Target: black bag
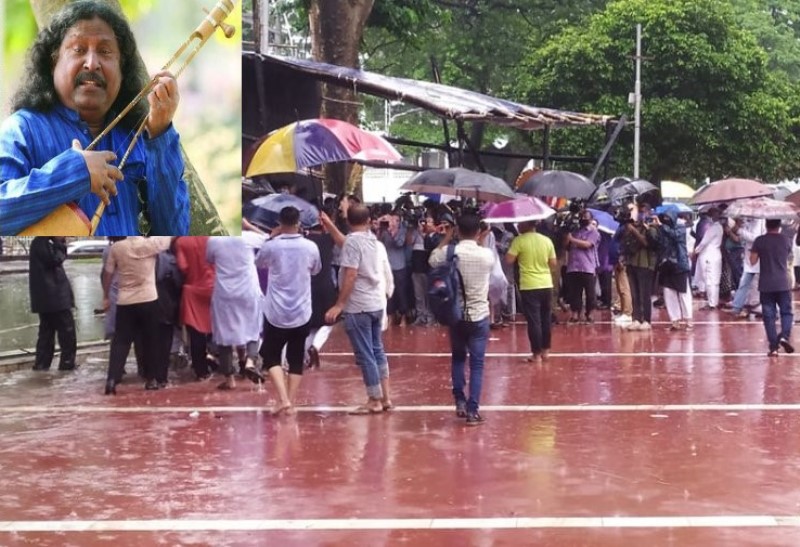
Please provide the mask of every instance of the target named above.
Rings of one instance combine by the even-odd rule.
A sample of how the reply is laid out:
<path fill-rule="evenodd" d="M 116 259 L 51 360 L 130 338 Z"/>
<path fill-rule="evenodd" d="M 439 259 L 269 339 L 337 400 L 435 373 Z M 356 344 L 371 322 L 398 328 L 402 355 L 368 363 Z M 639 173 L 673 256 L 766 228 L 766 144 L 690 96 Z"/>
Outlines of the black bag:
<path fill-rule="evenodd" d="M 455 244 L 449 244 L 447 250 L 447 258 L 445 263 L 431 269 L 428 275 L 428 297 L 429 309 L 438 323 L 443 325 L 452 326 L 463 320 L 465 315 L 465 296 L 462 277 L 457 267 L 459 258 L 455 254 Z"/>

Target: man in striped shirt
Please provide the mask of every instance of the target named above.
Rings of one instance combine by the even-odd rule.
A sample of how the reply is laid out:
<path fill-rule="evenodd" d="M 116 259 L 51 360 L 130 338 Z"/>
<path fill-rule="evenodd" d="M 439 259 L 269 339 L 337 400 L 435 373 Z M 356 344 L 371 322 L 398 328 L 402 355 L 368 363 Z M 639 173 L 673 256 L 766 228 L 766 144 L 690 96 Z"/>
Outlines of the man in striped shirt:
<path fill-rule="evenodd" d="M 149 109 L 142 103 L 133 108 L 113 130 L 102 138 L 93 151 L 84 150 L 145 85 L 136 75 L 137 62 L 135 41 L 126 20 L 109 6 L 96 0 L 82 0 L 70 4 L 54 17 L 49 27 L 41 31 L 31 49 L 23 83 L 12 100 L 12 114 L 0 127 L 0 235 L 14 235 L 45 217 L 62 204 L 75 202 L 90 219 L 101 200 L 108 205 L 97 229 L 96 235 L 136 235 L 149 228 L 153 235 L 186 235 L 189 225 L 189 201 L 187 187 L 182 177 L 184 166 L 179 147 L 179 136 L 171 124 L 180 98 L 174 76 L 165 71 L 157 74 L 158 82 L 147 98 Z M 134 147 L 122 171 L 116 166 L 130 144 L 136 126 L 146 118 L 146 132 Z"/>
<path fill-rule="evenodd" d="M 457 417 L 466 418 L 466 424 L 471 426 L 483 424 L 484 419 L 479 413 L 479 404 L 482 386 L 483 368 L 490 327 L 488 294 L 489 290 L 489 279 L 495 259 L 494 251 L 481 246 L 489 230 L 481 230 L 480 219 L 475 214 L 462 214 L 457 221 L 459 241 L 455 248 L 455 253 L 458 258 L 458 269 L 462 277 L 465 300 L 464 319 L 449 328 L 451 347 L 451 372 Z M 447 259 L 447 247 L 454 238 L 454 227 L 449 227 L 443 240 L 430 256 L 429 263 L 431 267 L 436 267 L 445 263 Z M 465 367 L 468 351 L 470 363 L 469 398 L 464 395 L 465 379 Z"/>

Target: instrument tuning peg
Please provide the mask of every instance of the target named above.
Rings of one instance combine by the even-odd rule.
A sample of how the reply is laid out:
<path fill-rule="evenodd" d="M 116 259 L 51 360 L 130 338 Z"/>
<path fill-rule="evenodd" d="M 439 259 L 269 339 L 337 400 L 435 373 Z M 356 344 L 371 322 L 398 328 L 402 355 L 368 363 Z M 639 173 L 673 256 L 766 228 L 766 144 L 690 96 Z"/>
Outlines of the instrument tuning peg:
<path fill-rule="evenodd" d="M 222 21 L 218 21 L 217 25 L 222 31 L 225 37 L 229 39 L 235 35 L 235 27 L 229 24 Z M 210 15 L 210 13 L 206 8 L 202 8 L 204 12 L 208 15 Z"/>

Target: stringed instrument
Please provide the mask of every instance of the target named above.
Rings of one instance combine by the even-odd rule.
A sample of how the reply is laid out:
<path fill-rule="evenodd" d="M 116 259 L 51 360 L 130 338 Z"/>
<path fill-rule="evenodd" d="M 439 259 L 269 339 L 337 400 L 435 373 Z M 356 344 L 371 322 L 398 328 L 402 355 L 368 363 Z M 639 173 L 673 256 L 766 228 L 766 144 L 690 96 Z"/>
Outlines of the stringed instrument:
<path fill-rule="evenodd" d="M 101 201 L 90 221 L 77 204 L 73 202 L 62 204 L 44 218 L 21 231 L 18 235 L 23 236 L 89 236 L 94 235 L 107 205 Z M 174 75 L 176 80 L 217 28 L 221 29 L 226 38 L 231 38 L 235 32 L 234 27 L 223 22 L 234 8 L 235 0 L 219 0 L 210 12 L 206 11 L 207 15 L 200 24 L 161 69 L 168 70 L 177 59 L 183 54 L 193 41 L 199 41 L 189 53 Z M 84 150 L 90 150 L 123 119 L 126 114 L 156 86 L 158 78 L 153 78 L 120 113 Z M 147 118 L 144 118 L 138 127 L 118 167 L 122 169 L 136 142 L 145 128 Z M 140 218 L 140 232 L 143 227 Z"/>

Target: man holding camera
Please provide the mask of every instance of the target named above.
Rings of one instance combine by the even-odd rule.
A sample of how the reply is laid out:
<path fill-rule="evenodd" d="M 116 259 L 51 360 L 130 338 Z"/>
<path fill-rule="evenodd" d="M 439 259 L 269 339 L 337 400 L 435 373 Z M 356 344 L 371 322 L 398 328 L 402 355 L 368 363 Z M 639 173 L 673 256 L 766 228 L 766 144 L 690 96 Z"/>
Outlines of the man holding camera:
<path fill-rule="evenodd" d="M 652 317 L 652 302 L 651 298 L 657 262 L 656 243 L 658 235 L 658 230 L 655 224 L 655 218 L 652 214 L 650 205 L 646 203 L 641 203 L 632 218 L 621 226 L 620 249 L 625 260 L 627 276 L 631 290 L 632 306 L 632 322 L 627 326 L 627 330 L 650 330 Z"/>
<path fill-rule="evenodd" d="M 591 212 L 585 209 L 580 212 L 579 229 L 567 235 L 568 258 L 566 279 L 570 306 L 572 314 L 568 322 L 573 324 L 581 322 L 581 313 L 584 309 L 583 302 L 583 296 L 585 293 L 585 313 L 583 321 L 588 324 L 593 323 L 591 313 L 596 307 L 596 273 L 598 266 L 597 248 L 600 241 L 600 233 L 591 227 L 593 216 Z"/>
<path fill-rule="evenodd" d="M 406 265 L 406 247 L 410 242 L 410 232 L 406 222 L 398 215 L 398 211 L 393 211 L 390 215 L 385 215 L 379 219 L 378 239 L 386 248 L 395 284 L 395 290 L 388 304 L 387 312 L 392 318 L 394 325 L 400 325 L 404 317 L 408 316 L 408 307 L 409 277 Z"/>

